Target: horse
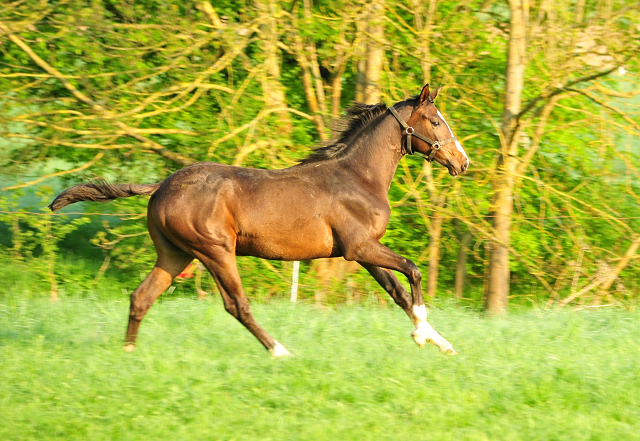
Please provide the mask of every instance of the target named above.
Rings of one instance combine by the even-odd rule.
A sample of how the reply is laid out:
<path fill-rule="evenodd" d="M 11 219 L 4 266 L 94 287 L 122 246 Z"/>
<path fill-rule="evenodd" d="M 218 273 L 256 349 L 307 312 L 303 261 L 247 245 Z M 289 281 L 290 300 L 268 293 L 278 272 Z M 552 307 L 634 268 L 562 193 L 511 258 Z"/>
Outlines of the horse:
<path fill-rule="evenodd" d="M 53 212 L 78 201 L 106 201 L 137 195 L 149 195 L 147 226 L 157 253 L 156 265 L 131 295 L 129 318 L 124 350 L 134 351 L 141 321 L 157 298 L 169 287 L 174 279 L 196 258 L 207 268 L 218 286 L 226 310 L 251 332 L 274 357 L 292 355 L 280 343 L 272 338 L 255 320 L 243 290 L 235 256 L 253 256 L 268 259 L 288 261 L 338 257 L 357 262 L 368 271 L 381 286 L 406 313 L 414 324 L 413 339 L 422 348 L 427 342 L 438 346 L 443 353 L 456 354 L 453 346 L 428 324 L 421 284 L 421 272 L 412 261 L 397 254 L 379 242 L 386 230 L 391 214 L 388 192 L 399 161 L 407 154 L 419 155 L 446 167 L 452 177 L 464 173 L 470 164 L 467 154 L 434 102 L 442 86 L 431 92 L 427 83 L 420 94 L 388 107 L 383 103 L 372 105 L 355 103 L 336 127 L 330 140 L 316 147 L 311 154 L 292 167 L 275 170 L 256 169 L 231 166 L 213 162 L 200 162 L 183 168 L 157 184 L 111 184 L 103 180 L 96 180 L 71 187 L 59 194 L 49 206 Z M 409 280 L 411 296 L 393 272 L 401 273 Z"/>

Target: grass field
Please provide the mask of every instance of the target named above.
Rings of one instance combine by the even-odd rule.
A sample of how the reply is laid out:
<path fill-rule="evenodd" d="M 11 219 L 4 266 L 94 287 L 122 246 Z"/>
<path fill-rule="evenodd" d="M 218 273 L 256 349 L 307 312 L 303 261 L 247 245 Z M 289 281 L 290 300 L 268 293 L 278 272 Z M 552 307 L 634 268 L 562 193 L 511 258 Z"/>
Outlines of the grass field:
<path fill-rule="evenodd" d="M 349 307 L 327 310 L 287 302 L 253 305 L 258 320 L 297 357 L 273 360 L 252 336 L 225 312 L 219 301 L 176 299 L 157 303 L 143 322 L 138 350 L 130 354 L 121 350 L 128 305 L 124 301 L 81 299 L 67 299 L 53 304 L 45 300 L 4 300 L 0 302 L 0 440 L 56 439 L 125 440 L 517 440 L 640 440 L 640 314 L 618 311 L 516 312 L 505 318 L 488 319 L 475 312 L 451 306 L 432 310 L 430 321 L 461 353 L 455 357 L 441 356 L 434 346 L 419 350 L 410 338 L 411 324 L 399 308 Z"/>

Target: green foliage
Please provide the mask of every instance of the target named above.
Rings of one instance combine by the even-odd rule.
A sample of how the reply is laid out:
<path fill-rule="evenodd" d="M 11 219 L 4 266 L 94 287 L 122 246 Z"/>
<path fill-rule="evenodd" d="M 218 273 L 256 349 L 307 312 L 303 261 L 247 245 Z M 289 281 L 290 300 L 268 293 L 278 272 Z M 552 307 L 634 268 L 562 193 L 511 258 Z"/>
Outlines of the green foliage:
<path fill-rule="evenodd" d="M 29 268 L 32 273 L 49 282 L 52 296 L 57 297 L 57 283 L 54 268 L 60 250 L 59 243 L 68 235 L 74 231 L 80 226 L 87 223 L 91 220 L 86 216 L 78 217 L 69 221 L 65 221 L 54 215 L 45 206 L 53 197 L 53 190 L 49 187 L 41 187 L 34 193 L 40 202 L 40 213 L 24 212 L 17 212 L 18 203 L 17 198 L 21 196 L 21 192 L 15 192 L 10 199 L 0 199 L 0 208 L 11 212 L 11 214 L 1 214 L 0 221 L 10 221 L 12 228 L 11 232 L 12 244 L 8 251 L 13 259 L 20 261 L 28 262 Z"/>
<path fill-rule="evenodd" d="M 278 2 L 219 0 L 212 3 L 218 22 L 211 18 L 201 2 L 169 0 L 58 2 L 30 0 L 10 4 L 0 10 L 0 22 L 60 74 L 50 74 L 10 38 L 0 42 L 0 158 L 2 187 L 57 177 L 57 190 L 97 175 L 117 182 L 158 182 L 182 166 L 166 152 L 194 159 L 261 168 L 283 168 L 297 163 L 321 137 L 313 118 L 321 117 L 326 127 L 331 125 L 333 80 L 339 78 L 336 114 L 353 100 L 366 51 L 369 2 L 349 1 Z M 523 106 L 568 84 L 620 64 L 625 70 L 573 85 L 561 98 L 545 124 L 534 110 L 527 115 L 518 154 L 525 156 L 540 124 L 544 125 L 539 148 L 516 183 L 511 244 L 512 291 L 518 295 L 530 295 L 532 284 L 557 285 L 558 293 L 566 294 L 576 273 L 581 281 L 591 280 L 598 271 L 598 261 L 617 262 L 640 226 L 638 112 L 637 10 L 629 0 L 616 0 L 606 5 L 596 2 L 532 2 L 529 6 L 527 61 Z M 469 174 L 451 180 L 444 169 L 434 169 L 434 184 L 438 194 L 448 193 L 443 215 L 439 287 L 446 296 L 452 289 L 460 237 L 468 230 L 474 234 L 473 249 L 469 251 L 467 298 L 480 298 L 487 276 L 488 246 L 495 236 L 491 223 L 501 144 L 500 123 L 503 111 L 510 12 L 505 2 L 470 1 L 466 3 L 439 1 L 432 17 L 425 2 L 384 0 L 383 70 L 378 85 L 381 97 L 388 105 L 417 93 L 423 85 L 424 62 L 428 60 L 431 85 L 445 84 L 437 103 L 472 159 Z M 83 206 L 94 214 L 92 228 L 98 259 L 111 259 L 105 274 L 136 281 L 140 272 L 147 272 L 155 259 L 149 238 L 145 236 L 145 198 Z M 66 218 L 16 213 L 22 211 L 40 212 L 41 207 L 27 207 L 16 190 L 9 190 L 0 197 L 3 238 L 0 253 L 9 256 L 33 256 L 41 278 L 58 261 L 74 255 L 70 238 L 61 252 L 58 245 L 64 236 L 86 241 L 76 229 L 87 220 L 66 224 Z M 420 160 L 406 158 L 391 187 L 392 217 L 384 243 L 417 263 L 426 275 L 431 214 L 437 207 L 427 188 Z M 257 299 L 287 292 L 287 264 L 271 263 L 279 275 L 258 260 L 243 261 L 246 290 Z M 322 87 L 328 109 L 315 112 L 303 85 L 303 56 L 311 63 L 315 57 Z M 637 297 L 638 258 L 621 273 L 627 287 Z M 93 262 L 81 278 L 86 285 L 99 278 Z M 285 101 L 269 104 L 269 94 L 280 87 Z M 307 298 L 312 298 L 316 287 L 306 266 L 308 287 Z M 357 274 L 355 291 L 367 294 L 366 282 Z M 295 110 L 269 113 L 275 106 Z M 585 254 L 580 268 L 576 268 L 579 253 Z M 71 93 L 74 87 L 91 102 Z"/>

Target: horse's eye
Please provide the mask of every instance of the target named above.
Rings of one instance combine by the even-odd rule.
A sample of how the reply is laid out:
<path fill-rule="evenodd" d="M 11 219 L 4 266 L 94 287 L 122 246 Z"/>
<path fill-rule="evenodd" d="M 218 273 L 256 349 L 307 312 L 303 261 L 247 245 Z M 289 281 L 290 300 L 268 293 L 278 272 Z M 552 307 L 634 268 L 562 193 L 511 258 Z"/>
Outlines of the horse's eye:
<path fill-rule="evenodd" d="M 431 122 L 433 126 L 438 126 L 440 123 L 437 121 L 433 121 Z"/>

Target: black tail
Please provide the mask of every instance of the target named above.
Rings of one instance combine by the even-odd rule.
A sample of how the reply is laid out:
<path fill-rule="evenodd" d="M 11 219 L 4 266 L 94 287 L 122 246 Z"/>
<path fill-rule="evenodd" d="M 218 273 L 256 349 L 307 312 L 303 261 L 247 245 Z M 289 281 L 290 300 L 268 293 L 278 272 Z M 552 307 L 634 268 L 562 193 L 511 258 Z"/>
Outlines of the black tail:
<path fill-rule="evenodd" d="M 82 201 L 93 201 L 104 202 L 113 200 L 118 198 L 129 197 L 137 195 L 153 195 L 160 186 L 161 183 L 153 184 L 111 184 L 106 181 L 98 179 L 92 182 L 76 185 L 65 190 L 56 197 L 52 203 L 48 206 L 52 211 L 56 211 L 71 204 Z"/>

